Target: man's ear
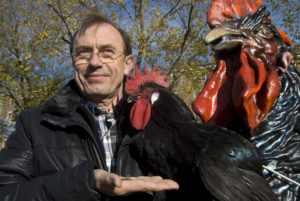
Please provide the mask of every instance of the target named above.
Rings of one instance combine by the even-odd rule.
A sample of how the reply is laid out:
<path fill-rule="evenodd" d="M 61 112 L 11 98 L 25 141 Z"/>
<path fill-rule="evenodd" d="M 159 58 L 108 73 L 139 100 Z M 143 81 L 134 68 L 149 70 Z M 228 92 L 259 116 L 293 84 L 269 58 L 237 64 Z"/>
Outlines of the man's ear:
<path fill-rule="evenodd" d="M 133 55 L 127 55 L 125 58 L 125 62 L 124 75 L 127 76 L 132 69 L 134 64 L 134 60 Z"/>

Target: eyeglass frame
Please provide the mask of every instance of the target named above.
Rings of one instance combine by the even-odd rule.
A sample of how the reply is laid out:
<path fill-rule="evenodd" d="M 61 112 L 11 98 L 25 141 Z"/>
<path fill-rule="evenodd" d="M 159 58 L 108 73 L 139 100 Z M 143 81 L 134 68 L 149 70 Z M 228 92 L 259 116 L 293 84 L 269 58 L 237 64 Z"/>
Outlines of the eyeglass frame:
<path fill-rule="evenodd" d="M 117 51 L 110 54 L 117 55 L 114 57 L 112 56 L 108 53 L 104 51 L 92 52 L 94 51 L 83 50 L 90 54 L 89 55 L 88 57 L 81 56 L 81 59 L 80 56 L 76 54 L 80 54 L 78 52 L 74 52 L 72 55 L 75 64 L 79 65 L 80 64 L 88 64 L 90 61 L 93 55 L 96 54 L 98 58 L 101 62 L 106 64 L 109 63 L 113 63 L 116 59 L 125 54 L 123 51 Z M 107 54 L 107 56 L 111 57 L 112 61 L 108 62 L 107 61 L 103 61 L 103 54 Z M 83 60 L 79 63 L 76 63 L 80 60 Z"/>

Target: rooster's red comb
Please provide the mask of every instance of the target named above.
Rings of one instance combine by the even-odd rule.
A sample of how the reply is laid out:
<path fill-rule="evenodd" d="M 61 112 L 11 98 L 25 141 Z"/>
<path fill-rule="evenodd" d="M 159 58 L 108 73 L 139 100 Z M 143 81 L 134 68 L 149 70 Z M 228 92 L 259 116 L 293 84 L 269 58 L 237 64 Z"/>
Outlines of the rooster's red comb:
<path fill-rule="evenodd" d="M 169 83 L 168 78 L 166 75 L 162 75 L 163 70 L 162 72 L 161 70 L 157 71 L 157 70 L 159 66 L 155 66 L 150 72 L 148 71 L 147 64 L 145 64 L 144 70 L 144 74 L 140 71 L 137 65 L 135 65 L 135 76 L 134 74 L 130 72 L 130 77 L 126 80 L 125 89 L 126 93 L 129 94 L 133 94 L 139 91 L 140 91 L 140 86 L 148 82 L 152 82 L 167 88 L 170 86 L 170 81 Z"/>

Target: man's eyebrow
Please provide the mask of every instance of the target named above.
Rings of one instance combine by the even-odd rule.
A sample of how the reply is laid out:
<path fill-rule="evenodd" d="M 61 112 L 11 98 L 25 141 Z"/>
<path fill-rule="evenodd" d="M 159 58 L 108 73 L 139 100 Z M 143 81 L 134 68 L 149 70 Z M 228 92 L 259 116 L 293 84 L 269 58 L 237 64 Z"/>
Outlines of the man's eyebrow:
<path fill-rule="evenodd" d="M 89 46 L 83 45 L 76 47 L 74 52 L 75 54 L 80 51 L 83 50 L 88 50 L 93 51 L 93 48 Z M 97 48 L 99 51 L 107 49 L 111 49 L 116 51 L 118 49 L 116 48 L 110 44 L 104 44 L 106 45 L 101 45 L 98 47 Z"/>
<path fill-rule="evenodd" d="M 101 45 L 97 48 L 100 50 L 111 48 L 110 49 L 116 50 L 116 48 L 110 44 L 105 44 L 107 45 Z"/>
<path fill-rule="evenodd" d="M 75 52 L 75 53 L 81 50 L 92 50 L 92 48 L 88 46 L 83 45 L 81 46 L 76 47 Z"/>

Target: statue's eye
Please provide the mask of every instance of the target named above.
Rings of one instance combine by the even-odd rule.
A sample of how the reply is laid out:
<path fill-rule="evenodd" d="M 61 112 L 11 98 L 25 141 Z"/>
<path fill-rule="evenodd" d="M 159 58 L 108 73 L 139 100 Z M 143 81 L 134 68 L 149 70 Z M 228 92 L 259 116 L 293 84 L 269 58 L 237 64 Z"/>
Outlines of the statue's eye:
<path fill-rule="evenodd" d="M 260 28 L 259 29 L 257 33 L 258 36 L 266 39 L 271 40 L 274 36 L 274 34 L 272 30 L 268 27 L 265 26 Z"/>

